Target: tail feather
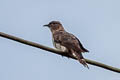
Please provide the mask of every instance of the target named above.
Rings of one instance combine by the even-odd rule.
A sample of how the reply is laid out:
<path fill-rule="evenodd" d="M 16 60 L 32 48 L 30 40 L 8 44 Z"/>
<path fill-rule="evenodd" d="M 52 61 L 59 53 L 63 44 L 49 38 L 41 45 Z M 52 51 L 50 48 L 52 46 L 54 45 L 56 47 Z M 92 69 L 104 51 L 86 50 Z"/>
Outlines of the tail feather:
<path fill-rule="evenodd" d="M 79 61 L 82 65 L 83 63 L 83 66 L 88 68 L 89 70 L 89 68 L 85 60 L 86 59 L 79 59 Z"/>
<path fill-rule="evenodd" d="M 73 54 L 78 60 L 82 65 L 83 63 L 83 66 L 88 68 L 89 70 L 89 68 L 86 62 L 81 53 L 78 53 L 74 52 Z"/>

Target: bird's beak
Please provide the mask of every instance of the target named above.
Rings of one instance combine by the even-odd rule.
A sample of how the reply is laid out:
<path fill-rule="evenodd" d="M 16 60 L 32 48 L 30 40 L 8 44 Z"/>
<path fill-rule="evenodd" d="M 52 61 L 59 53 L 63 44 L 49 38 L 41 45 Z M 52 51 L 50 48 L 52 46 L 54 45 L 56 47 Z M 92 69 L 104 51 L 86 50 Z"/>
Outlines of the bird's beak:
<path fill-rule="evenodd" d="M 42 26 L 47 27 L 50 25 L 48 24 Z"/>

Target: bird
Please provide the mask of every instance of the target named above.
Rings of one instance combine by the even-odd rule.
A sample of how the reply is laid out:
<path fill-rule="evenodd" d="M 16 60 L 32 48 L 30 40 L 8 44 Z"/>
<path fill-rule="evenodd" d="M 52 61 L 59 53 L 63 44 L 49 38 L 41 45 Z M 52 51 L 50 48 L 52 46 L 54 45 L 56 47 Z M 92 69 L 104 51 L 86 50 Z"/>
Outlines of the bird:
<path fill-rule="evenodd" d="M 69 55 L 71 55 L 75 57 L 83 66 L 88 68 L 89 70 L 89 68 L 86 61 L 85 60 L 82 54 L 82 53 L 86 52 L 90 52 L 86 49 L 85 49 L 77 37 L 70 33 L 66 31 L 61 23 L 62 22 L 56 21 L 52 21 L 47 24 L 42 26 L 47 27 L 50 29 L 50 30 L 52 34 L 53 44 L 55 48 L 61 51 L 67 51 Z"/>

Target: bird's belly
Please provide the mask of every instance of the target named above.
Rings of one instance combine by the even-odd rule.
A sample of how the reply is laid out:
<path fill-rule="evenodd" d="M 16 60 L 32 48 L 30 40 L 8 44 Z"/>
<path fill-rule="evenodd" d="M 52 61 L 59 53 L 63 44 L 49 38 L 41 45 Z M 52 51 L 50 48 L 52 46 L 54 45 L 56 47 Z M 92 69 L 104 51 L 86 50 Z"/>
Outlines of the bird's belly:
<path fill-rule="evenodd" d="M 67 51 L 67 48 L 63 46 L 58 43 L 54 43 L 55 48 L 57 48 L 59 50 L 64 52 Z"/>

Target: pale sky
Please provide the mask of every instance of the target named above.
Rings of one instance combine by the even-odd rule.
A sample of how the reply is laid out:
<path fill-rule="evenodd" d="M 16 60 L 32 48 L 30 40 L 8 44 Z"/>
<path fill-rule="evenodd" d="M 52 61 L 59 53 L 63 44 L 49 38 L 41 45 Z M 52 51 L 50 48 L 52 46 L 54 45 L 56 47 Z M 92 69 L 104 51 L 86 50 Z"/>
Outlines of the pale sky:
<path fill-rule="evenodd" d="M 0 32 L 2 32 L 16 36 L 21 38 L 41 44 L 48 46 L 53 48 L 50 30 L 48 28 L 44 28 L 43 25 L 48 23 L 53 20 L 56 20 L 61 22 L 67 31 L 77 36 L 80 40 L 84 47 L 88 49 L 90 51 L 89 53 L 85 53 L 83 54 L 85 58 L 104 63 L 115 67 L 120 68 L 119 58 L 120 54 L 120 0 L 0 0 Z M 102 68 L 90 65 L 89 64 L 90 69 L 89 70 L 81 65 L 78 61 L 71 59 L 66 58 L 46 51 L 29 46 L 13 41 L 0 37 L 0 80 L 107 80 L 120 80 L 120 74 L 110 71 L 106 70 Z"/>

